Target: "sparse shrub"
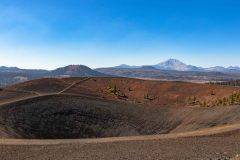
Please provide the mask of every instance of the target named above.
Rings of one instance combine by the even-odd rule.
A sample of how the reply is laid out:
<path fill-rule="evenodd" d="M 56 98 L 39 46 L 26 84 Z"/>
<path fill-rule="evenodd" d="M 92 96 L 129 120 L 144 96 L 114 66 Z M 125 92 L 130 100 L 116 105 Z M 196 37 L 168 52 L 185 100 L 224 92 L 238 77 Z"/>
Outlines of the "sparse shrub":
<path fill-rule="evenodd" d="M 212 90 L 210 94 L 212 95 L 210 96 L 215 96 L 217 94 Z"/>
<path fill-rule="evenodd" d="M 118 92 L 118 95 L 117 96 L 122 99 L 122 98 L 125 99 L 129 97 L 127 96 L 123 93 L 122 92 Z"/>
<path fill-rule="evenodd" d="M 114 84 L 112 88 L 112 86 L 108 86 L 107 89 L 108 92 L 117 96 L 120 98 L 124 98 L 124 99 L 128 98 L 126 95 L 117 88 L 116 84 Z"/>
<path fill-rule="evenodd" d="M 205 101 L 203 102 L 201 107 L 207 107 L 207 102 Z"/>
<path fill-rule="evenodd" d="M 187 104 L 190 105 L 196 105 L 197 103 L 197 98 L 194 96 L 190 96 L 192 97 L 188 97 L 187 100 Z"/>
<path fill-rule="evenodd" d="M 147 93 L 145 94 L 144 95 L 144 99 L 151 100 L 153 100 L 153 98 Z"/>
<path fill-rule="evenodd" d="M 228 100 L 225 96 L 223 99 L 223 106 L 226 106 L 228 104 Z"/>
<path fill-rule="evenodd" d="M 193 96 L 192 97 L 188 97 L 186 101 L 187 103 L 187 105 L 198 105 L 202 107 L 212 107 L 223 106 L 236 105 L 240 105 L 240 91 L 236 92 L 234 92 L 228 97 L 218 98 L 218 99 L 206 102 L 206 101 L 197 100 L 197 98 Z M 212 96 L 212 93 L 211 94 Z"/>
<path fill-rule="evenodd" d="M 117 95 L 118 91 L 117 87 L 114 83 L 113 88 L 112 86 L 108 86 L 107 88 L 108 92 L 113 94 Z"/>

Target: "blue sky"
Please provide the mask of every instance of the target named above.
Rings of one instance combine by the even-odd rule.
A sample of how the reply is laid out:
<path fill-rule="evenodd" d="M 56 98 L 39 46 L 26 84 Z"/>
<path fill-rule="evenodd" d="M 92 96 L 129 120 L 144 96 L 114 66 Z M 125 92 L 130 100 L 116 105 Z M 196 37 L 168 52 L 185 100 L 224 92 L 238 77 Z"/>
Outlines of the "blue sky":
<path fill-rule="evenodd" d="M 188 64 L 207 67 L 219 65 L 226 66 L 232 66 L 240 65 L 240 1 L 236 0 L 129 0 L 19 0 L 0 0 L 0 66 L 4 65 L 9 66 L 16 66 L 24 68 L 36 68 L 53 69 L 57 67 L 72 64 L 82 64 L 87 65 L 93 68 L 100 67 L 115 66 L 124 63 L 133 65 L 150 64 L 155 64 L 170 58 L 176 58 Z"/>

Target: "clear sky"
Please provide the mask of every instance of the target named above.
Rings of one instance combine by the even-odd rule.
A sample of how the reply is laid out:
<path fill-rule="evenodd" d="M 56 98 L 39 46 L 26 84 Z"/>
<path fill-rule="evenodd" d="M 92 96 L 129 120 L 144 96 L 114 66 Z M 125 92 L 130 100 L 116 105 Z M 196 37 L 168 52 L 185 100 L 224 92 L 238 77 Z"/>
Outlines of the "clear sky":
<path fill-rule="evenodd" d="M 16 66 L 24 68 L 34 68 L 53 69 L 57 67 L 72 64 L 83 64 L 93 68 L 100 67 L 115 66 L 124 63 L 132 65 L 149 64 L 156 64 L 169 58 L 176 58 L 188 64 L 206 67 L 220 65 L 225 66 L 236 65 L 240 65 L 240 0 L 0 0 L 0 66 L 4 65 L 9 66 Z"/>

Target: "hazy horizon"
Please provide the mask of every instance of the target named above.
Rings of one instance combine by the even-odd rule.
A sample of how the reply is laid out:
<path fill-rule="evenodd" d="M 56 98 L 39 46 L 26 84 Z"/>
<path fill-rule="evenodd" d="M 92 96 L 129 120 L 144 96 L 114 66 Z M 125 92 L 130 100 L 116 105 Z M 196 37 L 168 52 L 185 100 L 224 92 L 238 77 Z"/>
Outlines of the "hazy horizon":
<path fill-rule="evenodd" d="M 0 51 L 1 55 L 0 62 L 0 66 L 15 66 L 20 68 L 37 69 L 53 69 L 71 64 L 82 64 L 92 68 L 116 66 L 121 64 L 136 65 L 149 65 L 156 64 L 171 58 L 177 59 L 187 64 L 204 67 L 222 66 L 226 67 L 231 66 L 240 66 L 239 57 L 240 59 L 240 30 L 240 18 L 239 1 L 215 0 L 188 0 L 180 1 L 174 0 L 166 1 L 150 0 L 146 1 L 142 0 L 124 0 L 120 1 L 106 0 L 101 1 L 93 0 L 84 1 L 68 0 L 59 1 L 55 0 L 32 1 L 16 0 L 3 0 L 0 4 Z"/>

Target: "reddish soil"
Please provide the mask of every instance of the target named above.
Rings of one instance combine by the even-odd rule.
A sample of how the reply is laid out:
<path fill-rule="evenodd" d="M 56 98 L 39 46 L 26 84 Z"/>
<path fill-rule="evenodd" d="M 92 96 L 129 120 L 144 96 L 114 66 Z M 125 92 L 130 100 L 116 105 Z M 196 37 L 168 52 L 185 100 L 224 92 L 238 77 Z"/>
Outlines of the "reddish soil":
<path fill-rule="evenodd" d="M 94 95 L 93 96 L 103 97 L 109 99 L 116 99 L 114 100 L 120 99 L 125 100 L 130 102 L 147 104 L 152 105 L 182 106 L 182 105 L 186 104 L 186 99 L 192 96 L 196 96 L 197 99 L 202 100 L 214 100 L 218 98 L 222 98 L 231 95 L 235 91 L 240 91 L 240 88 L 234 87 L 230 87 L 214 85 L 206 84 L 200 84 L 181 82 L 159 81 L 154 81 L 134 79 L 122 78 L 90 78 L 90 79 L 67 91 L 67 93 Z M 119 97 L 108 92 L 107 88 L 110 86 L 112 87 L 115 86 L 123 94 L 127 97 Z M 151 100 L 144 98 L 147 93 Z M 214 92 L 215 95 L 210 94 Z"/>
<path fill-rule="evenodd" d="M 182 82 L 175 82 L 153 81 L 123 78 L 76 78 L 54 79 L 48 78 L 21 83 L 4 89 L 0 91 L 0 139 L 0 159 L 6 160 L 15 159 L 34 159 L 38 160 L 43 159 L 78 159 L 225 159 L 236 158 L 240 151 L 239 145 L 240 138 L 239 134 L 240 124 L 240 106 L 215 107 L 210 108 L 186 106 L 186 99 L 191 96 L 195 96 L 199 99 L 204 100 L 212 100 L 229 96 L 235 91 L 239 91 L 240 88 L 205 84 L 198 84 Z M 93 139 L 79 140 L 36 140 L 32 142 L 27 139 L 58 139 L 120 137 L 123 136 L 131 136 L 122 138 Z M 116 94 L 109 90 L 114 88 L 116 89 Z M 144 135 L 155 135 L 149 137 Z M 23 140 L 13 140 L 17 138 Z M 131 137 L 141 135 L 140 137 Z"/>
<path fill-rule="evenodd" d="M 62 90 L 71 84 L 71 82 L 64 81 L 63 79 L 51 78 L 46 78 L 44 79 L 39 79 L 26 82 L 15 85 L 7 88 L 7 89 L 11 90 L 24 91 L 37 92 L 43 94 L 50 93 L 54 93 L 58 92 Z"/>

